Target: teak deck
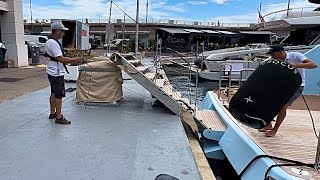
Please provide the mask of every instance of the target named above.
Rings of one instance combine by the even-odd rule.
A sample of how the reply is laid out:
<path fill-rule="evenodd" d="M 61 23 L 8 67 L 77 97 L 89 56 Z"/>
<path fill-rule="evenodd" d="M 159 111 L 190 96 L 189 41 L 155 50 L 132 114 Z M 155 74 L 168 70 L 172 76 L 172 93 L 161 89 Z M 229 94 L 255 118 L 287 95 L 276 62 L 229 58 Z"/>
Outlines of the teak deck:
<path fill-rule="evenodd" d="M 264 147 L 264 151 L 268 154 L 278 157 L 289 159 L 311 164 L 315 162 L 316 153 L 318 141 L 315 135 L 312 125 L 311 119 L 308 111 L 304 110 L 288 110 L 286 119 L 284 120 L 277 133 L 274 137 L 266 137 L 264 133 L 248 127 L 242 126 Z M 306 169 L 305 167 L 283 167 L 284 170 L 292 175 L 307 179 L 320 179 L 320 172 L 310 168 Z M 316 111 L 312 111 L 312 116 L 315 121 L 316 129 L 316 133 L 319 134 L 320 123 L 317 121 L 320 117 L 320 112 Z M 308 172 L 310 176 L 300 176 L 292 171 L 291 168 L 295 168 L 299 169 L 302 168 Z"/>

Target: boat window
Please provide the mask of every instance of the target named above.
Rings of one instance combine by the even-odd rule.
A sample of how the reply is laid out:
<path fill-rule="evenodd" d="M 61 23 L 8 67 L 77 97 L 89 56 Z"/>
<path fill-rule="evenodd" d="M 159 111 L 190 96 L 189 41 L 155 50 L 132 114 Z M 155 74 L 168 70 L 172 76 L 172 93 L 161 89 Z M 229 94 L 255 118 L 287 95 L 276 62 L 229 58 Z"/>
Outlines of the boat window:
<path fill-rule="evenodd" d="M 319 35 L 309 44 L 312 45 L 316 45 L 320 44 L 320 35 Z"/>
<path fill-rule="evenodd" d="M 43 37 L 39 37 L 39 42 L 42 43 L 46 43 L 47 39 Z"/>

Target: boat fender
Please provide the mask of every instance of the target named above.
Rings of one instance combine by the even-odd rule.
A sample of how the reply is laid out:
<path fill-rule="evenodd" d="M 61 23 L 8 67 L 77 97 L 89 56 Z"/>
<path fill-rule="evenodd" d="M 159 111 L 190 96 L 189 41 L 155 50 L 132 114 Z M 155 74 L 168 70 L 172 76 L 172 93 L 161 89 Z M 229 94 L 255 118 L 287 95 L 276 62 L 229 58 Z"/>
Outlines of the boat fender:
<path fill-rule="evenodd" d="M 302 82 L 301 76 L 298 70 L 289 63 L 281 60 L 269 59 L 271 60 L 266 61 L 259 66 L 239 89 L 232 98 L 229 104 L 229 110 L 236 119 L 242 123 L 252 128 L 259 129 L 265 127 L 270 122 L 271 122 L 299 88 Z"/>

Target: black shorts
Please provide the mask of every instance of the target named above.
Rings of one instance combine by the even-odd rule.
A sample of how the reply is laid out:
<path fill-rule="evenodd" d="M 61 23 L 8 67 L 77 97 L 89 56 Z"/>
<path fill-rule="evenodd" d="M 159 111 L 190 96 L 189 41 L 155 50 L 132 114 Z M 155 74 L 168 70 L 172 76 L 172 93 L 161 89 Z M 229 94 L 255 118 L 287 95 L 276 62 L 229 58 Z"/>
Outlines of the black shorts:
<path fill-rule="evenodd" d="M 56 76 L 58 77 L 52 76 L 48 74 L 48 78 L 50 82 L 51 89 L 51 93 L 54 93 L 55 94 L 55 98 L 59 98 L 59 99 L 63 97 L 65 97 L 65 89 L 64 76 Z"/>

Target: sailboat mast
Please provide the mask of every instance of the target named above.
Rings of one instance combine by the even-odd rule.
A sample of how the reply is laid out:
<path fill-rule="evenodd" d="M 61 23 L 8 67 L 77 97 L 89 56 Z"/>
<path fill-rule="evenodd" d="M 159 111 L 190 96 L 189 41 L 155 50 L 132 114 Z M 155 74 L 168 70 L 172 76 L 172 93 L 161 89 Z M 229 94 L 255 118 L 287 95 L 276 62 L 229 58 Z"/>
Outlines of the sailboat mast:
<path fill-rule="evenodd" d="M 137 4 L 136 17 L 136 31 L 135 46 L 135 55 L 137 55 L 138 51 L 138 38 L 139 26 L 138 22 L 139 24 L 139 0 L 137 0 Z"/>

